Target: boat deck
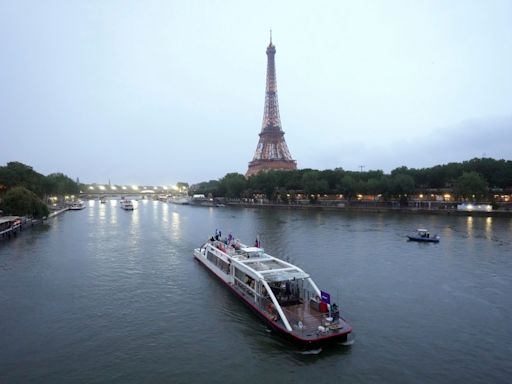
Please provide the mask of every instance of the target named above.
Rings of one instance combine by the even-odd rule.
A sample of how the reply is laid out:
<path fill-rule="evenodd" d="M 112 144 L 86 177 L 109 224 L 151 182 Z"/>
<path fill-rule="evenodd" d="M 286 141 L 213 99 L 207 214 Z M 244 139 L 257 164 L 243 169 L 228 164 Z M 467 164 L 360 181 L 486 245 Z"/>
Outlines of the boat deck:
<path fill-rule="evenodd" d="M 300 303 L 298 304 L 290 305 L 282 307 L 283 311 L 287 317 L 289 319 L 297 325 L 297 323 L 300 319 L 305 329 L 314 329 L 316 330 L 319 325 L 322 325 L 322 321 L 327 314 L 319 312 L 312 308 L 309 304 L 305 303 Z"/>

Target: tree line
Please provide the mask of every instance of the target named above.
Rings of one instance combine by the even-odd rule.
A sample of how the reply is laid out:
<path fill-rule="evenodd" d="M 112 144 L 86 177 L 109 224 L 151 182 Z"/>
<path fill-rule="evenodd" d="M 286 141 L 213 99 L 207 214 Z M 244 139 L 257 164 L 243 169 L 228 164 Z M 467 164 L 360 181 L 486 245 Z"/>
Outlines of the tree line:
<path fill-rule="evenodd" d="M 450 189 L 457 197 L 472 198 L 485 198 L 490 191 L 500 190 L 512 187 L 512 161 L 500 160 L 489 158 L 475 158 L 461 163 L 452 163 L 426 168 L 416 169 L 403 166 L 393 170 L 387 175 L 381 170 L 372 170 L 363 172 L 349 171 L 338 168 L 331 170 L 321 170 L 305 169 L 290 171 L 272 171 L 260 173 L 248 178 L 238 173 L 229 173 L 218 180 L 212 180 L 194 185 L 191 189 L 192 193 L 201 194 L 210 194 L 214 197 L 241 198 L 249 198 L 257 194 L 263 194 L 270 200 L 282 199 L 289 194 L 303 193 L 313 200 L 319 195 L 330 194 L 340 194 L 349 199 L 359 194 L 368 195 L 381 195 L 385 198 L 398 197 L 416 192 L 434 189 Z"/>
<path fill-rule="evenodd" d="M 80 185 L 62 173 L 53 173 L 46 176 L 34 171 L 32 167 L 19 162 L 10 162 L 5 166 L 0 166 L 0 208 L 5 214 L 22 215 L 27 215 L 35 217 L 43 217 L 49 214 L 48 208 L 44 201 L 47 196 L 54 195 L 58 196 L 78 194 L 80 191 Z"/>

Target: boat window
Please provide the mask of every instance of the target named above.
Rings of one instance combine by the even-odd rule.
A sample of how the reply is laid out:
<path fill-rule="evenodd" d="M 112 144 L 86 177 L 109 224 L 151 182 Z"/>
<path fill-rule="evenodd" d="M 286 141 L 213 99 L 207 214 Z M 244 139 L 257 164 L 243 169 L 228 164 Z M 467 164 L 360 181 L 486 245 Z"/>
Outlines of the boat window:
<path fill-rule="evenodd" d="M 207 253 L 207 259 L 220 269 L 225 273 L 229 274 L 229 268 L 230 264 L 226 262 L 217 256 L 212 252 L 209 250 Z"/>

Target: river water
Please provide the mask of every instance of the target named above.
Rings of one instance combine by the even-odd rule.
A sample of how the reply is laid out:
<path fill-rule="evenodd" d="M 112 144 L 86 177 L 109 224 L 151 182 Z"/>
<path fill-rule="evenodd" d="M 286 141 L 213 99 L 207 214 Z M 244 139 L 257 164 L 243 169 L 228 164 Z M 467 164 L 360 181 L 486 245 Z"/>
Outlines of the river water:
<path fill-rule="evenodd" d="M 86 210 L 67 212 L 9 241 L 0 242 L 0 383 L 141 383 L 280 383 L 303 382 L 326 383 L 509 383 L 512 376 L 512 219 L 404 215 L 180 206 L 141 199 L 133 212 L 121 210 L 117 201 L 89 201 Z M 193 250 L 214 233 L 217 228 L 252 244 L 257 234 L 267 252 L 290 261 L 308 271 L 321 289 L 328 291 L 354 329 L 354 344 L 309 352 L 294 348 L 271 331 L 191 256 Z M 440 244 L 419 244 L 405 241 L 405 235 L 419 226 L 441 234 Z"/>

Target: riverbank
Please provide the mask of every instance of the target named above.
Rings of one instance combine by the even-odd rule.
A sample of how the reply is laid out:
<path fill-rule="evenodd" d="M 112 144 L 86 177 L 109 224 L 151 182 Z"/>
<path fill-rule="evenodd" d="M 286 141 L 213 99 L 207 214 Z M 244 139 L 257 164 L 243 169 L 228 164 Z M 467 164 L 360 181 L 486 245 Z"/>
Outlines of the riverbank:
<path fill-rule="evenodd" d="M 316 210 L 325 211 L 348 212 L 390 213 L 388 212 L 410 215 L 418 214 L 425 215 L 458 216 L 493 217 L 497 217 L 512 218 L 512 211 L 498 210 L 494 210 L 489 212 L 485 211 L 463 211 L 450 208 L 434 209 L 406 207 L 358 206 L 340 206 L 313 204 L 283 204 L 261 203 L 226 202 L 227 206 L 250 208 L 302 210 Z"/>
<path fill-rule="evenodd" d="M 18 234 L 24 230 L 43 223 L 49 219 L 57 216 L 61 214 L 69 209 L 68 207 L 64 207 L 53 211 L 46 217 L 38 219 L 29 218 L 17 216 L 8 216 L 0 217 L 0 240 L 8 240 L 14 237 L 17 237 Z"/>
<path fill-rule="evenodd" d="M 63 208 L 56 210 L 52 212 L 48 215 L 48 218 L 52 218 L 61 214 L 69 209 L 70 208 L 67 207 Z"/>

